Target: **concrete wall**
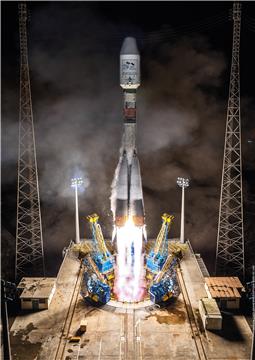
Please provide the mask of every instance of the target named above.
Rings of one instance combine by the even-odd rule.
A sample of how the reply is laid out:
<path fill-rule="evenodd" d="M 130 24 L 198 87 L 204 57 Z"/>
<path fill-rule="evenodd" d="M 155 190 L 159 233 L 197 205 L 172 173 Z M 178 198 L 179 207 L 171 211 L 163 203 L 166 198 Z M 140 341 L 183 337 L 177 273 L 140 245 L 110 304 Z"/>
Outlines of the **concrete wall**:
<path fill-rule="evenodd" d="M 226 303 L 226 308 L 229 309 L 239 309 L 240 304 L 240 300 L 237 298 L 238 299 L 231 300 L 227 300 Z"/>
<path fill-rule="evenodd" d="M 205 317 L 205 328 L 209 330 L 221 330 L 222 328 L 222 317 L 218 316 L 209 316 Z"/>
<path fill-rule="evenodd" d="M 51 302 L 53 297 L 56 290 L 56 284 L 54 284 L 54 285 L 48 299 L 48 306 L 49 306 Z"/>
<path fill-rule="evenodd" d="M 240 305 L 240 298 L 235 298 L 231 299 L 231 298 L 227 300 L 228 299 L 223 299 L 217 298 L 216 300 L 221 309 L 239 309 Z M 205 287 L 208 298 L 213 298 L 211 294 L 207 285 L 206 283 L 205 286 Z"/>
<path fill-rule="evenodd" d="M 201 318 L 203 323 L 204 329 L 211 330 L 221 330 L 222 328 L 222 317 L 219 312 L 219 314 L 213 314 L 207 313 L 203 304 L 202 300 L 203 299 L 199 300 L 199 310 Z"/>
<path fill-rule="evenodd" d="M 37 310 L 48 309 L 48 299 L 21 299 L 21 309 L 24 310 Z M 41 302 L 44 301 L 44 303 Z"/>
<path fill-rule="evenodd" d="M 48 309 L 51 302 L 53 298 L 56 289 L 56 285 L 55 283 L 50 294 L 48 298 L 37 298 L 25 299 L 21 298 L 21 309 L 26 310 L 32 310 L 36 311 L 37 310 Z"/>

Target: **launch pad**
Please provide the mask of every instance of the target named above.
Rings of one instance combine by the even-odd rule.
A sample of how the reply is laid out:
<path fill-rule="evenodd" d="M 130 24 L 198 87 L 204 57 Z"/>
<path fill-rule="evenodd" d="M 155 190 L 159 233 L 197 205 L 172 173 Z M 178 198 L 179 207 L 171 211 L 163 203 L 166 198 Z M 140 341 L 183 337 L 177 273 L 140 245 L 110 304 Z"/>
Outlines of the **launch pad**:
<path fill-rule="evenodd" d="M 122 302 L 128 303 L 145 304 L 164 303 L 173 298 L 179 296 L 179 288 L 177 279 L 176 268 L 179 262 L 183 256 L 186 246 L 177 242 L 167 240 L 168 233 L 173 217 L 167 214 L 162 214 L 162 225 L 156 240 L 145 243 L 138 251 L 138 257 L 136 253 L 136 235 L 140 235 L 137 231 L 133 232 L 136 227 L 131 224 L 131 227 L 123 227 L 120 242 L 117 246 L 114 241 L 106 243 L 99 223 L 98 222 L 99 217 L 96 213 L 87 217 L 91 226 L 91 230 L 93 239 L 90 244 L 82 242 L 78 244 L 73 244 L 73 251 L 77 253 L 78 258 L 84 271 L 81 287 L 81 293 L 85 300 L 92 305 L 103 305 L 107 303 L 111 300 L 111 305 L 119 307 Z M 127 241 L 128 246 L 124 247 L 124 241 Z"/>
<path fill-rule="evenodd" d="M 14 360 L 31 360 L 35 358 L 42 360 L 66 359 L 92 360 L 96 359 L 105 360 L 152 360 L 156 359 L 163 360 L 175 359 L 182 360 L 209 359 L 228 360 L 233 358 L 249 360 L 252 333 L 243 315 L 228 312 L 223 315 L 223 327 L 221 331 L 208 331 L 203 329 L 198 311 L 199 298 L 207 296 L 204 285 L 204 278 L 192 248 L 188 245 L 177 273 L 181 291 L 178 298 L 161 308 L 157 305 L 146 303 L 141 308 L 139 304 L 121 303 L 121 307 L 111 303 L 96 307 L 85 302 L 80 293 L 83 271 L 76 253 L 69 247 L 58 274 L 56 291 L 49 309 L 37 312 L 23 312 L 15 320 L 11 329 L 11 335 L 12 355 Z M 79 331 L 80 322 L 85 319 L 87 323 L 87 330 L 82 335 Z M 86 246 L 91 247 L 91 241 L 85 241 Z M 78 338 L 78 342 L 73 342 L 71 338 Z"/>

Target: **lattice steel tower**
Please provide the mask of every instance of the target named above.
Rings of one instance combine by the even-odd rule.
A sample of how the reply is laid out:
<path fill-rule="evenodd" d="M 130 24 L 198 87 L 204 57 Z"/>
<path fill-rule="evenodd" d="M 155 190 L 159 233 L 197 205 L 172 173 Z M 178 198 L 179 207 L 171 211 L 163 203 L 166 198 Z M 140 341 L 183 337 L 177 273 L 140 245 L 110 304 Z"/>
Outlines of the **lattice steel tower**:
<path fill-rule="evenodd" d="M 232 58 L 228 104 L 226 126 L 224 153 L 222 176 L 220 205 L 217 241 L 216 262 L 216 275 L 238 275 L 244 278 L 244 243 L 243 220 L 242 172 L 241 145 L 241 127 L 240 104 L 240 84 L 239 61 L 240 41 L 241 19 L 241 4 L 234 2 L 233 7 L 233 37 Z"/>
<path fill-rule="evenodd" d="M 43 243 L 41 223 L 40 200 L 39 191 L 34 130 L 32 106 L 29 71 L 27 41 L 27 13 L 26 4 L 19 4 L 19 23 L 20 45 L 20 102 L 19 125 L 19 147 L 18 170 L 17 210 L 16 241 L 16 264 L 15 273 L 17 282 L 23 276 L 44 276 L 44 260 Z"/>

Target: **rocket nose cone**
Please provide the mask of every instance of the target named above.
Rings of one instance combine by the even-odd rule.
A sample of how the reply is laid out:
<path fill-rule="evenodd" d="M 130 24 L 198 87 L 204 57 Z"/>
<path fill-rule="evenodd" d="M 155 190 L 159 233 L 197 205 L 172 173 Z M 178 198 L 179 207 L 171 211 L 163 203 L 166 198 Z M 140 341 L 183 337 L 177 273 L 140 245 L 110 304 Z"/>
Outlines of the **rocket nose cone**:
<path fill-rule="evenodd" d="M 128 55 L 126 54 L 133 55 L 139 55 L 139 52 L 137 46 L 136 39 L 132 37 L 126 37 L 123 42 L 120 53 L 120 55 Z"/>

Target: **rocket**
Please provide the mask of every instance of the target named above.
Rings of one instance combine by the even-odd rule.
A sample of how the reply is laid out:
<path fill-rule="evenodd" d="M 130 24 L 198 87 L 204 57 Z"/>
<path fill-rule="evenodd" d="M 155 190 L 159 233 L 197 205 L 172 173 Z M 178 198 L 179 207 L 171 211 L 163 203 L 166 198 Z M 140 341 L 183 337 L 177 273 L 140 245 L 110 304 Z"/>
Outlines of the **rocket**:
<path fill-rule="evenodd" d="M 120 85 L 123 90 L 123 111 L 124 129 L 121 152 L 118 168 L 118 173 L 115 187 L 116 193 L 115 216 L 115 225 L 118 227 L 124 226 L 128 218 L 131 218 L 135 226 L 144 226 L 144 208 L 141 176 L 139 162 L 137 155 L 136 142 L 136 92 L 140 84 L 140 57 L 135 38 L 128 37 L 124 39 L 120 53 Z"/>

